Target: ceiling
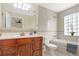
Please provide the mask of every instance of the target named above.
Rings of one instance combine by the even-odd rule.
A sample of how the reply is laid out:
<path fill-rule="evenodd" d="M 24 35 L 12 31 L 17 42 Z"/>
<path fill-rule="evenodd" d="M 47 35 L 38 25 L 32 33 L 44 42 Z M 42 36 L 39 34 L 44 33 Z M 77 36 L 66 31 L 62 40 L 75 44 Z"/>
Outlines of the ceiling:
<path fill-rule="evenodd" d="M 40 5 L 47 8 L 56 12 L 60 12 L 65 10 L 69 8 L 78 4 L 79 3 L 41 3 L 38 5 Z"/>

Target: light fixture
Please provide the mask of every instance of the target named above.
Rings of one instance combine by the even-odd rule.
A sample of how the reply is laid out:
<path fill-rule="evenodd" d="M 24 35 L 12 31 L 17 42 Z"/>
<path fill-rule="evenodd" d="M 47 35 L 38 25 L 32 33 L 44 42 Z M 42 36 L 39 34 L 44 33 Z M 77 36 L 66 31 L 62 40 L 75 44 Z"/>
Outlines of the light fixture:
<path fill-rule="evenodd" d="M 25 5 L 28 7 L 26 8 L 31 8 L 30 4 Z"/>
<path fill-rule="evenodd" d="M 29 10 L 31 8 L 30 4 L 22 3 L 14 3 L 14 7 L 19 8 L 25 10 Z"/>
<path fill-rule="evenodd" d="M 25 8 L 24 10 L 29 10 L 29 8 Z"/>
<path fill-rule="evenodd" d="M 23 3 L 22 8 L 23 9 L 25 9 L 26 5 L 26 3 Z"/>

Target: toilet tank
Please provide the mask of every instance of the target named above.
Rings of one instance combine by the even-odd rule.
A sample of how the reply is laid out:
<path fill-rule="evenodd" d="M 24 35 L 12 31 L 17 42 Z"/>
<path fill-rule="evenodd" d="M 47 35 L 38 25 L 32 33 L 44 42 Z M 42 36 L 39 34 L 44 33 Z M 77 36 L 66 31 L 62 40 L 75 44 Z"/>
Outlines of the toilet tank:
<path fill-rule="evenodd" d="M 45 36 L 44 39 L 45 44 L 48 44 L 51 40 L 56 39 L 54 37 L 50 36 Z"/>

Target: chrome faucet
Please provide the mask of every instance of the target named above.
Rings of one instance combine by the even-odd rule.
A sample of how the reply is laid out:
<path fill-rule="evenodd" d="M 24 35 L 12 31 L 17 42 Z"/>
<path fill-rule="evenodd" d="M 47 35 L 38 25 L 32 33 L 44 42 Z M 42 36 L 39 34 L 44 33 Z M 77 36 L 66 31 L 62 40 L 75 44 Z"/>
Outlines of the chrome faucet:
<path fill-rule="evenodd" d="M 21 35 L 19 36 L 24 36 L 26 34 L 23 32 L 19 34 Z"/>
<path fill-rule="evenodd" d="M 1 32 L 0 34 L 0 38 L 2 36 Z"/>

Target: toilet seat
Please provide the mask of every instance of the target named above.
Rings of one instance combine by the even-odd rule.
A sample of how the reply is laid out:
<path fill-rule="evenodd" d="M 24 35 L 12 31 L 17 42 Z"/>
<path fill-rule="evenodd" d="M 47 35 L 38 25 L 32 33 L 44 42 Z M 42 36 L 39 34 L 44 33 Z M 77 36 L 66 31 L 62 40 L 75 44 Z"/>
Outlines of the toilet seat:
<path fill-rule="evenodd" d="M 46 53 L 51 56 L 54 55 L 55 55 L 55 54 L 57 47 L 55 44 L 48 43 L 47 45 L 46 43 L 45 49 Z"/>

